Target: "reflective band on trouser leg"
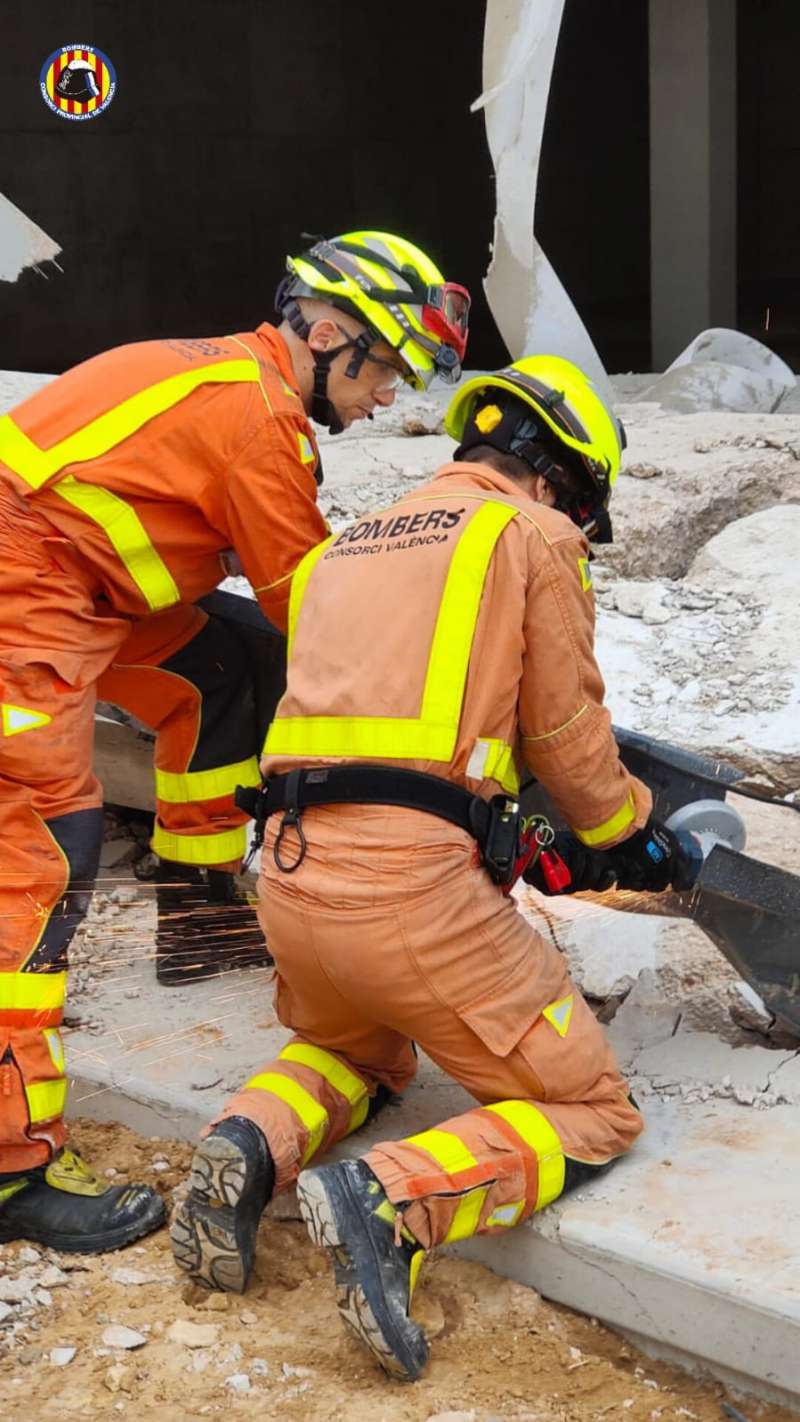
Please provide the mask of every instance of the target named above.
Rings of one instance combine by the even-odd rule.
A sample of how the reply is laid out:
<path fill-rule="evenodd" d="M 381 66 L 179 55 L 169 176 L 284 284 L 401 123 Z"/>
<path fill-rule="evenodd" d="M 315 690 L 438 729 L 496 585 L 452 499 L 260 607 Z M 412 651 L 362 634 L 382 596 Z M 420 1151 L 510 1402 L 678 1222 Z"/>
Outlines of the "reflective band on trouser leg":
<path fill-rule="evenodd" d="M 531 1103 L 523 1101 L 507 1101 L 487 1106 L 481 1109 L 493 1112 L 505 1121 L 536 1156 L 538 1169 L 538 1183 L 536 1203 L 532 1206 L 534 1211 L 540 1210 L 560 1196 L 564 1188 L 565 1166 L 563 1150 L 559 1136 L 547 1118 Z"/>
<path fill-rule="evenodd" d="M 169 570 L 154 546 L 134 508 L 109 490 L 94 484 L 82 483 L 69 474 L 53 485 L 54 491 L 102 529 L 151 611 L 157 612 L 181 601 L 180 592 Z"/>
<path fill-rule="evenodd" d="M 26 1025 L 35 1026 L 38 1020 L 55 1017 L 57 1022 L 63 1009 L 67 973 L 9 972 L 0 972 L 0 1022 L 20 1024 L 21 1015 L 25 1015 Z M 15 1014 L 6 1019 L 5 1014 Z"/>
<path fill-rule="evenodd" d="M 432 1129 L 406 1139 L 403 1143 L 425 1151 L 446 1173 L 451 1180 L 461 1172 L 475 1168 L 478 1162 L 460 1139 L 452 1133 L 438 1129 Z M 476 1233 L 482 1209 L 490 1186 L 480 1186 L 467 1191 L 458 1201 L 453 1217 L 442 1242 L 449 1243 L 470 1237 Z"/>
<path fill-rule="evenodd" d="M 410 1145 L 427 1153 L 451 1179 L 461 1173 L 477 1166 L 476 1159 L 460 1139 L 454 1133 L 434 1128 L 403 1140 L 403 1145 Z M 453 1188 L 456 1193 L 460 1189 L 456 1183 Z"/>
<path fill-rule="evenodd" d="M 278 1073 L 263 1073 L 253 1077 L 245 1085 L 245 1089 L 256 1089 L 276 1097 L 289 1106 L 298 1118 L 310 1138 L 302 1157 L 303 1168 L 319 1148 L 325 1138 L 329 1124 L 329 1117 L 323 1106 L 297 1082 Z"/>
<path fill-rule="evenodd" d="M 369 1093 L 365 1082 L 334 1056 L 323 1049 L 303 1043 L 291 1043 L 279 1053 L 279 1060 L 298 1063 L 314 1071 L 351 1104 L 351 1113 L 347 1134 L 358 1128 L 366 1120 L 369 1104 Z"/>
<path fill-rule="evenodd" d="M 193 865 L 209 865 L 232 862 L 243 857 L 246 851 L 247 841 L 245 826 L 211 835 L 178 834 L 169 832 L 156 823 L 151 842 L 152 851 L 168 861 Z"/>
<path fill-rule="evenodd" d="M 65 1077 L 55 1080 L 31 1084 L 24 1087 L 30 1118 L 31 1126 L 60 1117 L 63 1113 L 67 1091 L 67 1082 Z"/>
<path fill-rule="evenodd" d="M 182 804 L 216 800 L 233 794 L 237 786 L 255 786 L 260 784 L 261 778 L 257 759 L 253 756 L 243 761 L 209 770 L 177 773 L 155 769 L 155 788 L 157 798 L 169 804 Z"/>
<path fill-rule="evenodd" d="M 624 803 L 619 810 L 607 820 L 599 825 L 588 829 L 581 829 L 573 827 L 573 833 L 585 844 L 590 847 L 607 842 L 618 835 L 631 824 L 635 817 L 635 806 L 632 793 L 629 793 Z"/>
<path fill-rule="evenodd" d="M 498 538 L 518 512 L 514 507 L 486 500 L 468 523 L 453 552 L 432 637 L 419 718 L 355 717 L 276 717 L 269 728 L 264 747 L 265 754 L 403 759 L 450 760 L 455 747 L 470 656 L 486 574 Z M 290 638 L 294 636 L 306 586 L 327 543 L 312 551 L 299 566 L 293 582 L 289 616 Z"/>
<path fill-rule="evenodd" d="M 451 1224 L 442 1243 L 449 1243 L 471 1237 L 477 1232 L 481 1212 L 488 1193 L 489 1187 L 485 1186 L 472 1189 L 460 1199 Z"/>
<path fill-rule="evenodd" d="M 90 461 L 109 451 L 155 417 L 178 403 L 204 383 L 259 383 L 260 371 L 254 357 L 250 360 L 237 359 L 219 362 L 170 377 L 137 393 L 48 449 L 42 449 L 24 433 L 9 415 L 0 418 L 0 459 L 33 489 L 39 489 L 50 478 L 68 465 Z"/>

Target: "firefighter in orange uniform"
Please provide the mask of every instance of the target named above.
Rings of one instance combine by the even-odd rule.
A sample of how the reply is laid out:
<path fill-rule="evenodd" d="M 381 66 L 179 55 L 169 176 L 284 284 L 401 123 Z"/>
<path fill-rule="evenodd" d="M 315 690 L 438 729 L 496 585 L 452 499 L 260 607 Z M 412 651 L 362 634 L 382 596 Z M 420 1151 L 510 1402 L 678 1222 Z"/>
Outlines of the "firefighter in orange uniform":
<path fill-rule="evenodd" d="M 651 819 L 651 794 L 621 765 L 593 652 L 594 613 L 586 536 L 611 534 L 605 505 L 620 462 L 621 430 L 579 370 L 566 361 L 542 355 L 464 385 L 451 405 L 446 426 L 460 443 L 453 461 L 391 508 L 365 517 L 307 555 L 294 577 L 290 602 L 288 686 L 266 739 L 261 814 L 268 824 L 261 869 L 260 912 L 278 966 L 276 1012 L 295 1035 L 228 1103 L 195 1154 L 190 1191 L 172 1223 L 177 1262 L 205 1284 L 242 1290 L 251 1267 L 257 1220 L 267 1198 L 298 1178 L 299 1203 L 313 1239 L 332 1251 L 342 1318 L 390 1373 L 413 1379 L 428 1357 L 424 1335 L 407 1313 L 423 1251 L 480 1232 L 504 1232 L 629 1150 L 643 1125 L 600 1026 L 571 981 L 564 958 L 530 926 L 506 892 L 522 857 L 515 812 L 520 770 L 533 772 L 571 829 L 524 872 L 547 891 L 617 882 L 651 890 L 667 887 L 681 862 L 676 839 Z M 313 1157 L 363 1123 L 386 1092 L 400 1092 L 415 1074 L 414 1041 L 481 1104 L 406 1140 L 382 1141 L 361 1159 L 309 1169 Z"/>
<path fill-rule="evenodd" d="M 269 620 L 285 631 L 291 573 L 327 528 L 315 502 L 321 466 L 309 415 L 336 433 L 391 402 L 401 380 L 424 389 L 436 374 L 457 379 L 465 346 L 469 299 L 464 289 L 449 284 L 425 254 L 401 237 L 369 231 L 345 234 L 290 260 L 276 302 L 283 324 L 225 337 L 151 341 L 110 351 L 66 373 L 0 420 L 0 1241 L 23 1237 L 71 1251 L 115 1249 L 163 1220 L 161 1199 L 146 1187 L 105 1187 L 66 1145 L 63 1112 L 67 1086 L 61 1037 L 67 946 L 85 910 L 97 867 L 102 834 L 101 788 L 92 771 L 93 713 L 97 695 L 126 708 L 156 731 L 156 815 L 153 848 L 172 868 L 223 880 L 241 865 L 247 816 L 233 804 L 235 786 L 258 783 L 257 731 L 248 660 L 236 637 L 193 605 L 226 575 L 226 555 L 235 554 Z"/>

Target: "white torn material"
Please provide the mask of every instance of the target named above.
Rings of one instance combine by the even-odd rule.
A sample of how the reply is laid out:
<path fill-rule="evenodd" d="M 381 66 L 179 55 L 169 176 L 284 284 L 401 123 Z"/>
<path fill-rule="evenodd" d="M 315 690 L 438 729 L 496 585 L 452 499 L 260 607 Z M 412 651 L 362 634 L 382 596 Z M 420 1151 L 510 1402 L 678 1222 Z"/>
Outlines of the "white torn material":
<path fill-rule="evenodd" d="M 492 259 L 484 285 L 492 312 L 513 360 L 535 350 L 556 354 L 575 362 L 591 375 L 601 395 L 611 403 L 613 397 L 609 379 L 585 326 L 533 231 L 540 158 L 553 64 L 565 0 L 487 0 L 483 71 L 484 91 L 471 108 L 484 111 L 488 142 L 496 174 L 496 211 Z"/>
<path fill-rule="evenodd" d="M 0 280 L 11 282 L 16 281 L 25 269 L 33 268 L 45 275 L 41 268 L 42 263 L 54 261 L 61 251 L 61 247 L 0 192 Z"/>

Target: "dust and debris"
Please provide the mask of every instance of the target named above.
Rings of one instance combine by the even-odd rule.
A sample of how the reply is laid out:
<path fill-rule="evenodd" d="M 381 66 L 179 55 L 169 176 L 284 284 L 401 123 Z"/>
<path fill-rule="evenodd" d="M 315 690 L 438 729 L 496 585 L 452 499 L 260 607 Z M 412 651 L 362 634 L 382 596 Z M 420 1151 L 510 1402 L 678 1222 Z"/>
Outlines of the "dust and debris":
<path fill-rule="evenodd" d="M 718 1422 L 725 1392 L 720 1384 L 701 1382 L 668 1365 L 646 1359 L 599 1323 L 543 1301 L 535 1292 L 467 1261 L 439 1255 L 426 1262 L 417 1292 L 419 1321 L 437 1337 L 430 1364 L 422 1379 L 409 1389 L 387 1380 L 340 1326 L 327 1262 L 296 1219 L 265 1219 L 260 1231 L 254 1279 L 244 1300 L 235 1297 L 221 1314 L 207 1308 L 214 1295 L 189 1286 L 174 1265 L 165 1229 L 118 1255 L 79 1257 L 41 1249 L 33 1261 L 25 1244 L 0 1248 L 0 1277 L 19 1298 L 0 1321 L 0 1395 L 7 1415 L 88 1417 L 121 1403 L 121 1413 L 141 1422 L 252 1414 L 274 1422 L 420 1422 L 469 1417 L 481 1422 L 592 1422 L 599 1416 L 627 1415 L 634 1422 L 651 1422 L 654 1410 L 667 1420 L 690 1414 L 700 1422 Z M 153 1154 L 151 1142 L 122 1127 L 73 1122 L 73 1143 L 104 1172 L 113 1163 L 121 1181 L 140 1179 Z M 36 1291 L 55 1268 L 63 1275 L 46 1310 L 36 1299 Z M 790 1414 L 779 1407 L 757 1404 L 758 1422 L 791 1422 Z M 164 1148 L 185 1175 L 192 1148 L 174 1141 Z M 127 1269 L 149 1281 L 131 1283 Z"/>

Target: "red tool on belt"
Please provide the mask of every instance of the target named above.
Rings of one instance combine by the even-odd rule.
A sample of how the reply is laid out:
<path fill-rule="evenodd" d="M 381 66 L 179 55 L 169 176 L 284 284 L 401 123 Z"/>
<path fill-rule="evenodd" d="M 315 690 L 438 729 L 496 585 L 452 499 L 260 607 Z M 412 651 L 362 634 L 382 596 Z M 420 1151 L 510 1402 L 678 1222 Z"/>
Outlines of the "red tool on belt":
<path fill-rule="evenodd" d="M 515 882 L 529 869 L 538 864 L 550 894 L 559 894 L 565 891 L 571 882 L 571 875 L 568 866 L 553 847 L 555 832 L 546 817 L 538 814 L 519 820 L 518 850 L 511 881 L 503 886 L 503 892 L 509 894 Z"/>

